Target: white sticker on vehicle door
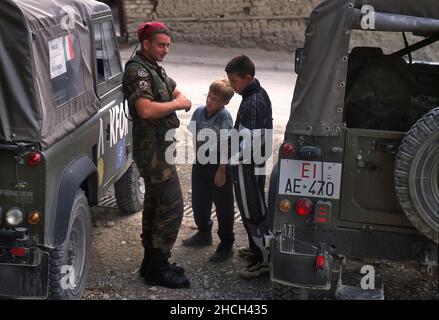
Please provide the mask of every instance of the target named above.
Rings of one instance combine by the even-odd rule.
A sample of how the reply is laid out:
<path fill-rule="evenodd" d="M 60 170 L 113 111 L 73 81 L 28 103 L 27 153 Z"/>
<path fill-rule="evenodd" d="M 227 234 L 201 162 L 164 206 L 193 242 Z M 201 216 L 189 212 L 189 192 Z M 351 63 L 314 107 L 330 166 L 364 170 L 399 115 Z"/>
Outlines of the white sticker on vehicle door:
<path fill-rule="evenodd" d="M 279 194 L 330 199 L 340 199 L 340 193 L 342 166 L 340 163 L 319 162 L 294 160 L 281 160 L 280 169 Z"/>

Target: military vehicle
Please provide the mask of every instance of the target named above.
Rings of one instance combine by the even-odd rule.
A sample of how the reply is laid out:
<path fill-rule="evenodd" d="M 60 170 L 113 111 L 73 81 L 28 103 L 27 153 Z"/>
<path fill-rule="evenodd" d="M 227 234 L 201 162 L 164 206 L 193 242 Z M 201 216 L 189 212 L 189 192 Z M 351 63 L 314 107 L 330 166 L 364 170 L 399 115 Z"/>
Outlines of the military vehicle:
<path fill-rule="evenodd" d="M 131 124 L 126 117 L 127 105 L 123 95 L 121 81 L 123 73 L 110 9 L 107 5 L 93 0 L 3 0 L 0 9 L 0 165 L 0 296 L 10 298 L 80 299 L 84 291 L 89 272 L 91 241 L 90 207 L 95 206 L 114 183 L 118 206 L 126 212 L 136 212 L 142 210 L 144 189 L 136 167 L 132 160 Z"/>
<path fill-rule="evenodd" d="M 415 262 L 430 275 L 437 271 L 439 210 L 439 7 L 436 0 L 411 1 L 406 0 L 330 0 L 321 2 L 313 11 L 308 22 L 304 47 L 296 51 L 296 72 L 298 76 L 284 141 L 279 151 L 279 161 L 273 172 L 270 187 L 269 211 L 274 215 L 273 228 L 274 237 L 271 242 L 271 275 L 274 299 L 306 299 L 311 290 L 334 290 L 336 298 L 363 299 L 384 299 L 384 294 L 377 274 L 376 283 L 360 282 L 349 285 L 343 284 L 342 272 L 349 260 Z M 372 276 L 376 269 L 365 269 L 363 277 Z"/>

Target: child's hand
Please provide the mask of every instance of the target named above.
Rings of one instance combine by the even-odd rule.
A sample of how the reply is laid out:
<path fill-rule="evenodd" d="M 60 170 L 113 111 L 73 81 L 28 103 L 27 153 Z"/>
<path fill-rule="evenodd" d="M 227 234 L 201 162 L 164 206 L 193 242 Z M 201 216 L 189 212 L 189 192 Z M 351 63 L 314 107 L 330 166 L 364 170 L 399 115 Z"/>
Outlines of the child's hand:
<path fill-rule="evenodd" d="M 226 179 L 225 170 L 222 170 L 220 167 L 215 174 L 214 182 L 216 187 L 220 188 L 224 186 L 226 182 Z"/>

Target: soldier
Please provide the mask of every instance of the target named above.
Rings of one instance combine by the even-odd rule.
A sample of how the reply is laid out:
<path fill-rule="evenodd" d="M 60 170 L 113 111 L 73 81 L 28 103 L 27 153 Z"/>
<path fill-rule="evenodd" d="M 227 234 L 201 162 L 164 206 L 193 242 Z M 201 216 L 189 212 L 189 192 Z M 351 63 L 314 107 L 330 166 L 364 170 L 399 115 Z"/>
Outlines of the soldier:
<path fill-rule="evenodd" d="M 168 131 L 178 128 L 180 124 L 176 114 L 177 110 L 190 110 L 191 103 L 176 87 L 175 81 L 168 77 L 164 69 L 156 63 L 162 61 L 168 52 L 171 41 L 170 32 L 166 25 L 156 22 L 147 22 L 138 26 L 138 38 L 142 49 L 126 64 L 123 82 L 124 93 L 128 101 L 130 114 L 133 119 L 133 155 L 146 186 L 142 224 L 142 232 L 141 236 L 145 255 L 139 272 L 147 284 L 154 285 L 159 285 L 172 288 L 188 288 L 190 284 L 182 267 L 169 263 L 170 252 L 176 240 L 183 216 L 183 202 L 179 179 L 174 165 L 167 162 L 165 158 L 165 151 L 174 141 L 165 141 L 165 136 Z"/>

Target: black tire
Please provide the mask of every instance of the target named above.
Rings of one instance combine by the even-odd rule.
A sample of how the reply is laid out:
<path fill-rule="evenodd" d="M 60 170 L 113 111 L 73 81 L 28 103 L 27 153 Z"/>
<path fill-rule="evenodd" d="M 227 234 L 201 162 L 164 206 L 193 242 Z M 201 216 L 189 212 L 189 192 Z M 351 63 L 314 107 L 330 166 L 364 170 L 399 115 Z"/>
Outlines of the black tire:
<path fill-rule="evenodd" d="M 56 300 L 79 300 L 83 295 L 86 285 L 89 273 L 91 244 L 91 226 L 89 206 L 83 190 L 79 190 L 76 195 L 73 204 L 67 233 L 65 242 L 51 250 L 50 254 L 49 277 L 49 298 Z M 74 286 L 69 280 L 72 270 L 74 270 Z M 66 269 L 72 267 L 73 269 Z"/>
<path fill-rule="evenodd" d="M 143 205 L 145 190 L 145 186 L 143 178 L 142 178 L 135 162 L 133 162 L 129 169 L 125 173 L 114 185 L 115 189 L 115 195 L 117 204 L 120 209 L 125 213 L 132 214 L 143 210 Z"/>
<path fill-rule="evenodd" d="M 439 131 L 439 108 L 436 108 L 423 117 L 412 127 L 403 140 L 396 158 L 395 167 L 395 181 L 396 193 L 402 208 L 408 218 L 415 227 L 424 235 L 437 244 L 439 243 Z"/>
<path fill-rule="evenodd" d="M 309 296 L 309 289 L 298 287 L 289 286 L 278 284 L 280 283 L 272 282 L 272 294 L 273 300 L 307 300 Z"/>

